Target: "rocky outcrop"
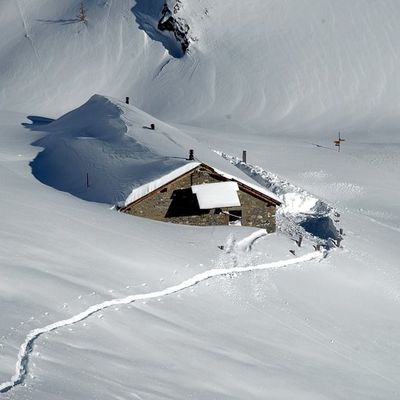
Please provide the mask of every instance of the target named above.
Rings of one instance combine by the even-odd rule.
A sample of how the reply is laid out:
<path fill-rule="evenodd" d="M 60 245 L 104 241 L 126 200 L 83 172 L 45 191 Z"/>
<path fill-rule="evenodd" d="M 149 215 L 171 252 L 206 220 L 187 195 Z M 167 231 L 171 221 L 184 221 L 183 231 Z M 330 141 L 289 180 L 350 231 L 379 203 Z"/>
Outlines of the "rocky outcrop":
<path fill-rule="evenodd" d="M 158 23 L 158 29 L 161 31 L 167 31 L 172 32 L 176 40 L 180 45 L 184 54 L 185 54 L 188 48 L 190 43 L 189 34 L 190 27 L 183 18 L 177 16 L 182 6 L 181 0 L 175 0 L 172 10 L 166 1 L 161 12 L 161 17 Z"/>

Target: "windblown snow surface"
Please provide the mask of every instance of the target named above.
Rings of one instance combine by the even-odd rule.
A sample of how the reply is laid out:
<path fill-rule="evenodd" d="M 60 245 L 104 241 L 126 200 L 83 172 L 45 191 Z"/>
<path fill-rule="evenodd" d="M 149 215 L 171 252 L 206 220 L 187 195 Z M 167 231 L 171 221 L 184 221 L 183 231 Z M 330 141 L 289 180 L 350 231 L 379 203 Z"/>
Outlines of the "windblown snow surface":
<path fill-rule="evenodd" d="M 79 0 L 1 0 L 0 5 L 0 383 L 0 399 L 246 399 L 400 399 L 400 273 L 398 247 L 400 232 L 399 45 L 399 1 L 264 0 L 217 2 L 209 0 L 182 0 L 178 15 L 191 27 L 189 52 L 178 56 L 173 38 L 156 30 L 163 0 L 86 0 L 87 22 L 78 21 Z M 266 187 L 282 198 L 278 233 L 264 236 L 246 227 L 192 227 L 160 223 L 117 213 L 113 207 L 127 198 L 133 189 L 187 163 L 188 149 L 194 149 L 197 160 Z M 312 245 L 333 242 L 322 237 L 318 218 L 327 217 L 343 234 L 342 248 L 332 248 L 324 259 Z M 332 144 L 339 130 L 345 139 L 339 154 Z M 247 150 L 247 163 L 238 162 L 243 150 Z M 299 234 L 304 234 L 302 248 L 295 244 Z M 131 105 L 121 102 L 129 95 Z"/>

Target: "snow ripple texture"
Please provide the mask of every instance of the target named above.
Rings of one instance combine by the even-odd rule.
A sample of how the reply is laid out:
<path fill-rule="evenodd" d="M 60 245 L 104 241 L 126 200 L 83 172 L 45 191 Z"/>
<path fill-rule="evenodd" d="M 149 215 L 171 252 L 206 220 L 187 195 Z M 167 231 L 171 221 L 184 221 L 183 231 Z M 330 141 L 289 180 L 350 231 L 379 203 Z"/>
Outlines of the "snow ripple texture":
<path fill-rule="evenodd" d="M 213 277 L 228 275 L 234 273 L 240 273 L 261 270 L 280 268 L 309 261 L 322 259 L 327 253 L 316 251 L 296 258 L 252 266 L 211 269 L 195 275 L 179 284 L 169 287 L 163 290 L 147 293 L 131 295 L 123 298 L 113 299 L 91 306 L 84 311 L 69 318 L 55 322 L 44 327 L 31 330 L 27 335 L 19 350 L 18 357 L 15 369 L 15 374 L 11 377 L 10 381 L 0 384 L 0 393 L 5 393 L 24 382 L 28 371 L 29 356 L 33 348 L 35 342 L 42 334 L 51 332 L 57 329 L 75 324 L 86 319 L 96 313 L 100 311 L 116 305 L 122 305 L 132 303 L 139 300 L 145 300 L 158 298 L 170 295 L 181 291 L 196 285 Z M 231 242 L 231 245 L 226 247 L 226 252 L 233 252 L 237 251 L 242 252 L 250 251 L 255 241 L 267 235 L 265 230 L 260 230 L 237 242 Z"/>

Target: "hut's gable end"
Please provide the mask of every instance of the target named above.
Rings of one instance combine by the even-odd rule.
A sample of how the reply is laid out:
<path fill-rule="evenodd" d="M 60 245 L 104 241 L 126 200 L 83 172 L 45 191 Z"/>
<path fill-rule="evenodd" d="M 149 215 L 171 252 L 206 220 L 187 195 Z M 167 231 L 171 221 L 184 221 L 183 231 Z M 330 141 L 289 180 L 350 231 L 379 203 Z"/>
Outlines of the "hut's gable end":
<path fill-rule="evenodd" d="M 269 233 L 275 231 L 275 205 L 252 195 L 239 185 L 239 196 L 242 207 L 233 207 L 220 209 L 202 210 L 199 207 L 196 195 L 192 193 L 191 186 L 224 181 L 227 179 L 217 174 L 212 169 L 202 166 L 200 166 L 191 172 L 167 184 L 125 208 L 124 212 L 137 216 L 145 217 L 155 220 L 174 223 L 193 225 L 228 225 L 230 221 L 234 220 L 236 216 L 241 216 L 242 220 L 242 225 L 266 228 Z"/>
<path fill-rule="evenodd" d="M 125 210 L 129 214 L 167 222 L 194 225 L 228 225 L 228 215 L 222 214 L 216 214 L 215 210 L 200 210 L 196 197 L 191 190 L 191 186 L 204 183 L 213 183 L 218 181 L 210 176 L 204 169 L 199 167 L 190 173 L 183 176 L 177 179 L 127 207 Z"/>

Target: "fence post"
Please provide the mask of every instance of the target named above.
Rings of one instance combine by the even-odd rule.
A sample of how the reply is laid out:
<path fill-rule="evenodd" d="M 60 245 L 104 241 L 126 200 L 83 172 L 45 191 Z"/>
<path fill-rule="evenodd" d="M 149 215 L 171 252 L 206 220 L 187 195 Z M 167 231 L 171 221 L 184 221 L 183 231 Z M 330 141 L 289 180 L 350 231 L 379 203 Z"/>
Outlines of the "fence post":
<path fill-rule="evenodd" d="M 301 247 L 302 242 L 303 238 L 303 237 L 304 236 L 300 235 L 298 240 L 296 242 L 299 248 L 300 247 Z"/>

